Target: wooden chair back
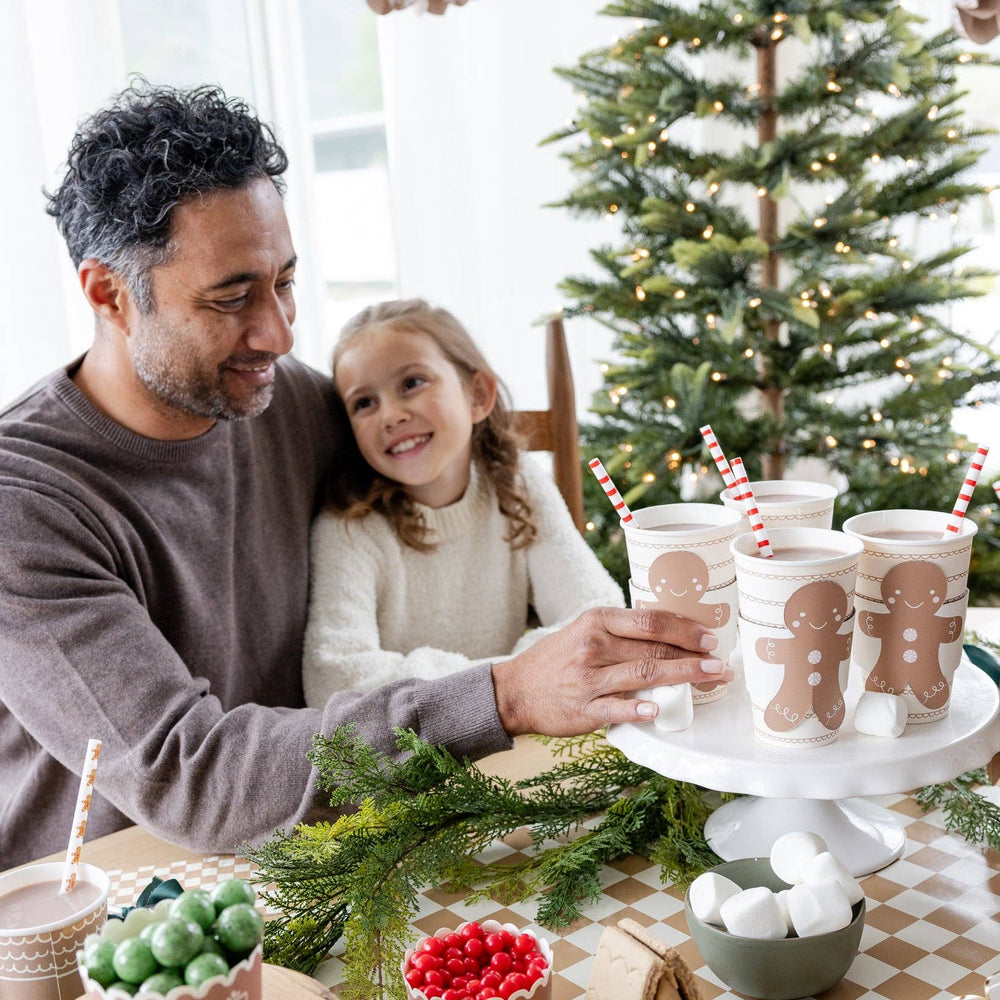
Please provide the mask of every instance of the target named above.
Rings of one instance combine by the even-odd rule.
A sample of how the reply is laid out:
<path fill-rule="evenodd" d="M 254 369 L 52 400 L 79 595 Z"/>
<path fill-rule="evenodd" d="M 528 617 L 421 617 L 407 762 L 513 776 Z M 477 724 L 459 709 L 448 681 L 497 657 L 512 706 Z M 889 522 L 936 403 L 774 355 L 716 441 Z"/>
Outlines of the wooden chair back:
<path fill-rule="evenodd" d="M 538 411 L 519 410 L 514 412 L 515 428 L 525 442 L 527 451 L 547 451 L 552 453 L 553 478 L 564 499 L 578 530 L 583 532 L 584 526 L 582 474 L 574 386 L 562 320 L 556 317 L 546 324 L 546 363 L 549 409 Z"/>

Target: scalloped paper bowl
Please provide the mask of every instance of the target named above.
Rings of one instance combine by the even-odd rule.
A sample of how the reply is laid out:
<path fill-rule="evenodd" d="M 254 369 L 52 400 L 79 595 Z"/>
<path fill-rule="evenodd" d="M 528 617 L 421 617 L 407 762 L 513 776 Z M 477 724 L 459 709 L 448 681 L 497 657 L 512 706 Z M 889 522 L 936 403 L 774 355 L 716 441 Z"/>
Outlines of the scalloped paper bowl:
<path fill-rule="evenodd" d="M 508 1000 L 542 1000 L 551 996 L 550 984 L 553 965 L 553 955 L 549 941 L 532 930 L 517 927 L 510 923 L 502 924 L 496 920 L 488 919 L 479 922 L 485 933 L 494 933 L 500 930 L 505 930 L 515 934 L 527 933 L 536 939 L 539 951 L 546 960 L 548 966 L 543 976 L 534 982 L 529 990 L 516 990 Z M 404 981 L 408 1000 L 428 1000 L 426 994 L 421 990 L 412 987 Z M 454 932 L 459 932 L 472 921 L 465 921 L 456 928 L 443 927 L 436 930 L 431 936 L 439 937 Z M 407 949 L 400 967 L 401 973 L 405 975 L 407 964 L 417 948 Z M 498 996 L 490 1000 L 503 1000 Z"/>
<path fill-rule="evenodd" d="M 208 980 L 196 989 L 185 985 L 176 987 L 165 994 L 143 993 L 144 999 L 162 997 L 166 1000 L 231 1000 L 234 996 L 246 1000 L 262 1000 L 262 946 L 258 944 L 249 956 L 231 968 L 228 974 Z M 163 900 L 152 909 L 140 908 L 131 910 L 124 920 L 109 920 L 99 934 L 89 936 L 84 944 L 95 938 L 117 942 L 138 935 L 143 928 L 149 924 L 167 919 L 173 900 Z M 90 978 L 82 963 L 83 949 L 77 953 L 78 968 L 84 987 L 86 1000 L 132 1000 L 131 995 L 119 988 L 106 989 Z"/>

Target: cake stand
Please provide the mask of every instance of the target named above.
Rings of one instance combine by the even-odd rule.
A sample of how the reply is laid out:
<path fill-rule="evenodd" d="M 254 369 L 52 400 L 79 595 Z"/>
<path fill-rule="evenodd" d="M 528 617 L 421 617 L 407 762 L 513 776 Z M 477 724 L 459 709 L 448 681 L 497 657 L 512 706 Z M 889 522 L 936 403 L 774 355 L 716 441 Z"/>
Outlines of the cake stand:
<path fill-rule="evenodd" d="M 820 834 L 832 851 L 856 877 L 878 870 L 900 856 L 906 841 L 903 828 L 890 811 L 856 796 L 890 794 L 948 780 L 987 763 L 1000 748 L 1000 693 L 996 684 L 963 656 L 954 677 L 949 715 L 935 722 L 907 727 L 900 738 L 890 739 L 860 734 L 853 727 L 854 708 L 861 693 L 861 679 L 846 692 L 847 714 L 837 742 L 821 747 L 793 750 L 770 745 L 754 735 L 749 697 L 740 677 L 731 683 L 724 699 L 696 707 L 692 727 L 676 733 L 663 732 L 650 725 L 619 724 L 609 727 L 607 739 L 632 760 L 663 775 L 720 791 L 744 793 L 744 797 L 718 807 L 704 825 L 707 844 L 724 860 L 768 856 L 774 840 L 786 831 L 803 830 Z"/>

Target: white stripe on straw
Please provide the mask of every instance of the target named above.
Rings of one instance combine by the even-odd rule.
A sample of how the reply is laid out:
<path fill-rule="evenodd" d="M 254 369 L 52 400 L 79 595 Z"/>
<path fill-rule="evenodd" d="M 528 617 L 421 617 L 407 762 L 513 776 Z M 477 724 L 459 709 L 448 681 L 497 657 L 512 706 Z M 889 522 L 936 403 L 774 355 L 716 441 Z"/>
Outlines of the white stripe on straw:
<path fill-rule="evenodd" d="M 745 512 L 756 540 L 759 553 L 763 558 L 773 558 L 773 551 L 766 533 L 753 491 L 741 459 L 737 456 L 732 463 L 732 467 L 736 482 L 736 488 L 741 494 L 737 499 L 744 504 Z"/>
<path fill-rule="evenodd" d="M 621 523 L 627 523 L 633 520 L 633 516 L 599 459 L 595 457 L 588 464 L 610 500 L 615 510 L 619 512 Z"/>
<path fill-rule="evenodd" d="M 81 779 L 75 813 L 62 876 L 60 894 L 66 893 L 72 890 L 76 883 L 80 860 L 80 855 L 91 802 L 91 798 L 102 744 L 100 740 L 90 739 L 88 743 Z"/>
<path fill-rule="evenodd" d="M 992 486 L 999 500 L 1000 498 L 1000 480 L 993 482 Z"/>
<path fill-rule="evenodd" d="M 732 470 L 709 424 L 700 428 L 700 432 L 706 442 L 711 456 L 715 462 L 727 488 L 732 490 L 737 484 Z"/>
<path fill-rule="evenodd" d="M 971 460 L 948 524 L 942 538 L 947 538 L 950 533 L 957 534 L 961 527 L 961 522 L 964 517 L 980 475 L 989 450 L 986 446 L 980 444 Z"/>

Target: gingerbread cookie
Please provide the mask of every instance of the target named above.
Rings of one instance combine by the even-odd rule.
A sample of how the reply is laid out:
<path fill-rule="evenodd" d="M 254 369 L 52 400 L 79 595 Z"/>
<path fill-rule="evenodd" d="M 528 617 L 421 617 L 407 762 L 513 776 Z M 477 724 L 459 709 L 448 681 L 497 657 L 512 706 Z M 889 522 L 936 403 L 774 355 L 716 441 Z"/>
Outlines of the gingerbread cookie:
<path fill-rule="evenodd" d="M 961 639 L 964 624 L 962 616 L 939 617 L 937 613 L 943 605 L 947 590 L 947 578 L 940 566 L 927 562 L 906 562 L 892 567 L 882 580 L 881 595 L 887 611 L 883 613 L 864 611 L 859 613 L 858 624 L 864 634 L 882 641 L 879 656 L 865 684 L 867 690 L 901 695 L 907 687 L 927 709 L 944 707 L 950 696 L 950 684 L 941 671 L 939 652 L 941 645 Z"/>
<path fill-rule="evenodd" d="M 673 551 L 661 554 L 652 563 L 649 569 L 649 588 L 656 596 L 656 607 L 667 610 L 678 616 L 713 629 L 722 628 L 730 619 L 733 610 L 728 603 L 701 603 L 708 589 L 709 573 L 707 565 L 696 553 L 684 551 Z M 698 691 L 709 691 L 720 685 L 723 681 L 713 681 L 693 685 Z"/>
<path fill-rule="evenodd" d="M 838 730 L 845 716 L 845 704 L 839 676 L 841 663 L 850 656 L 851 635 L 840 635 L 838 631 L 847 616 L 848 602 L 844 588 L 831 581 L 820 581 L 807 584 L 795 591 L 784 606 L 784 622 L 792 638 L 758 638 L 755 653 L 764 662 L 785 665 L 781 687 L 770 701 L 764 713 L 764 723 L 777 733 L 793 730 L 812 712 L 827 730 Z"/>

